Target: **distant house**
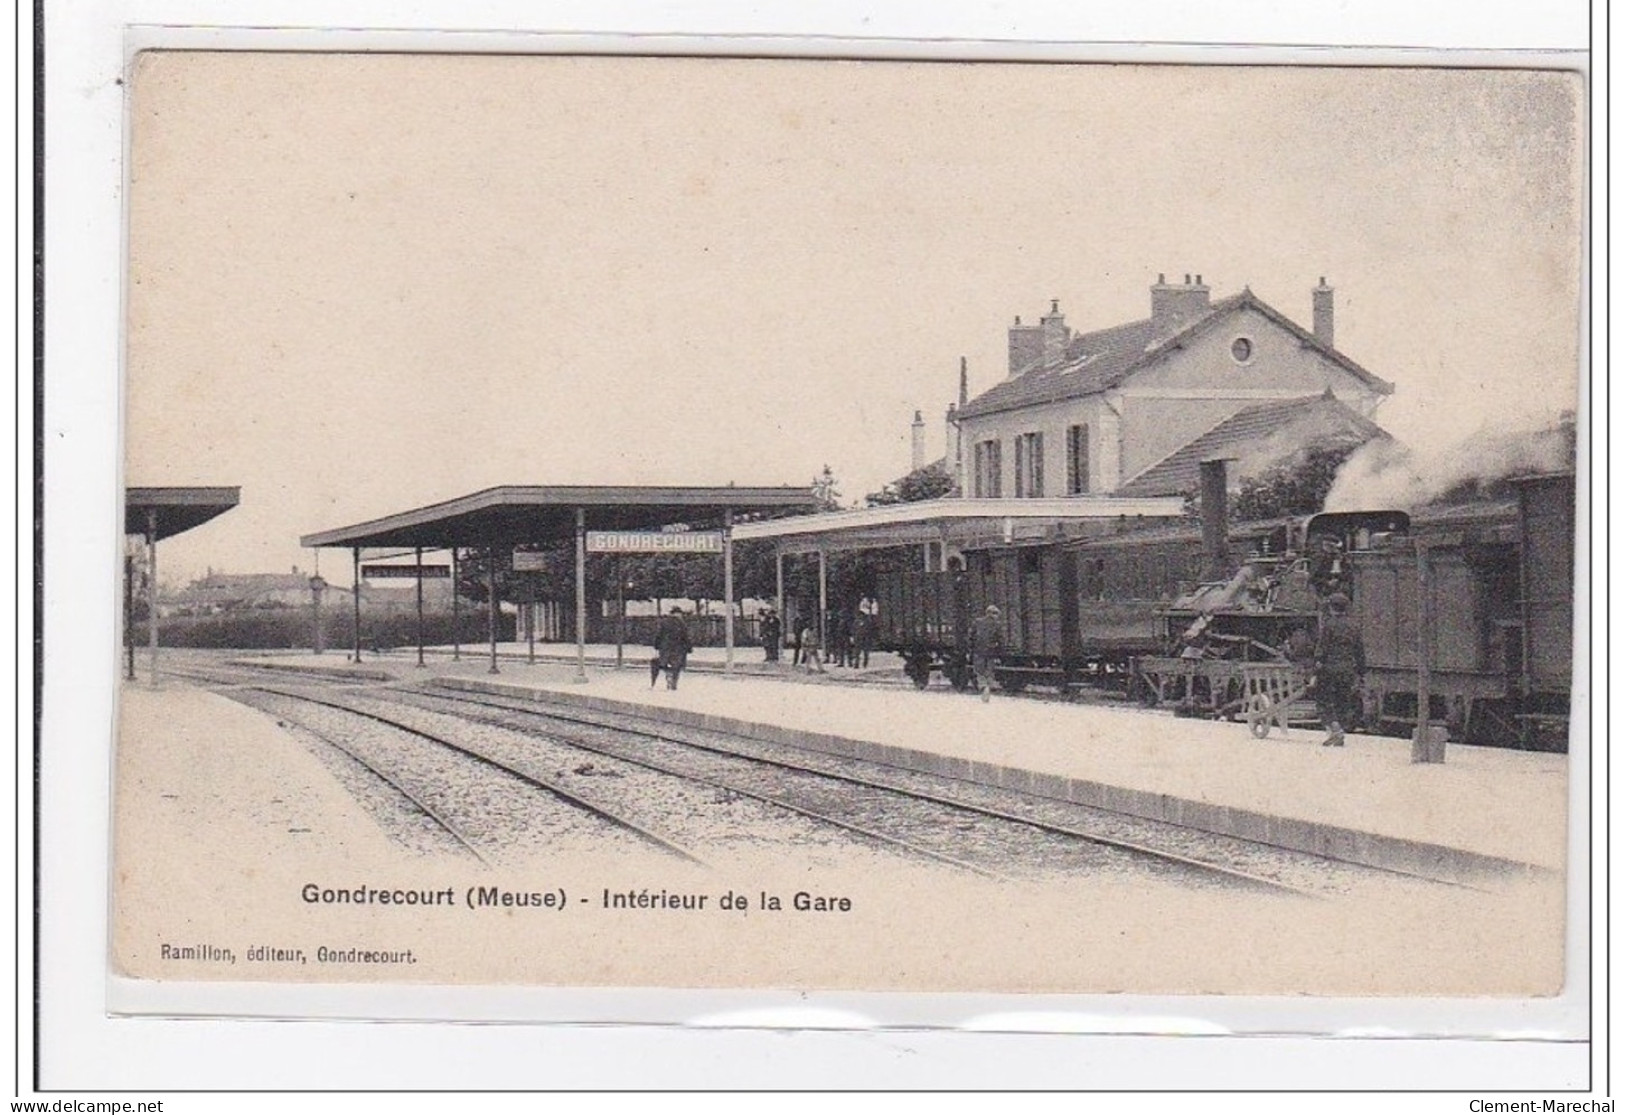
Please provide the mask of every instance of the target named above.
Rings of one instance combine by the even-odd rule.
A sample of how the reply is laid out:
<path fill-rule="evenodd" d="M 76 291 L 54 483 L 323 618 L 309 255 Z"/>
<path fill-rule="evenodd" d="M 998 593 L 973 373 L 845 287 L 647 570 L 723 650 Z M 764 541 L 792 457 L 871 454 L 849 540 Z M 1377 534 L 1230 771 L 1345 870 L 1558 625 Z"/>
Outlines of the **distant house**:
<path fill-rule="evenodd" d="M 249 574 L 210 573 L 160 600 L 160 616 L 199 616 L 260 610 L 309 607 L 312 601 L 311 576 L 296 567 L 288 574 L 261 573 Z M 362 604 L 369 612 L 386 614 L 416 610 L 416 587 L 411 581 L 392 580 L 386 587 L 362 581 Z M 450 578 L 424 580 L 425 609 L 432 611 L 450 610 L 451 603 Z M 340 598 L 348 600 L 351 592 L 347 586 L 328 586 L 324 594 L 324 604 L 335 607 Z"/>
<path fill-rule="evenodd" d="M 1323 437 L 1356 443 L 1386 435 L 1369 417 L 1394 387 L 1333 347 L 1333 291 L 1323 280 L 1312 290 L 1313 329 L 1305 329 L 1248 290 L 1214 302 L 1200 275 L 1172 285 L 1159 274 L 1147 318 L 1082 334 L 1071 332 L 1057 303 L 1036 324 L 1024 325 L 1018 317 L 1008 333 L 1008 377 L 975 398 L 968 398 L 962 365 L 959 403 L 949 409 L 951 461 L 956 463 L 960 490 L 967 497 L 1035 498 L 1109 494 L 1141 496 L 1182 494 L 1194 487 L 1195 468 L 1201 459 L 1229 456 L 1261 470 L 1270 449 L 1285 457 Z"/>

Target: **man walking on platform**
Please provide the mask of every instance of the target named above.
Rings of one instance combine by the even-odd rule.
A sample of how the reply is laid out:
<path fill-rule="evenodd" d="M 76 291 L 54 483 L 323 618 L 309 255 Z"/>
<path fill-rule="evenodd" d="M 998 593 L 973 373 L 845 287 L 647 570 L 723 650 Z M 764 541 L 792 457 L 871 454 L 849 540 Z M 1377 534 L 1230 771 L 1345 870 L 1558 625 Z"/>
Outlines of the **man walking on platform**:
<path fill-rule="evenodd" d="M 1318 709 L 1328 734 L 1322 746 L 1344 746 L 1344 728 L 1355 721 L 1355 695 L 1365 670 L 1365 656 L 1362 638 L 1357 628 L 1347 616 L 1350 599 L 1341 592 L 1335 592 L 1327 600 L 1328 615 L 1321 622 L 1315 653 L 1315 690 Z"/>
<path fill-rule="evenodd" d="M 658 654 L 651 663 L 651 688 L 655 684 L 662 669 L 667 672 L 669 690 L 677 690 L 679 676 L 693 647 L 686 625 L 683 620 L 681 607 L 673 607 L 658 629 L 654 646 Z"/>
<path fill-rule="evenodd" d="M 984 703 L 989 702 L 992 687 L 994 663 L 1002 646 L 1002 628 L 999 609 L 994 605 L 988 605 L 984 614 L 971 623 L 971 638 L 972 664 L 981 698 Z"/>

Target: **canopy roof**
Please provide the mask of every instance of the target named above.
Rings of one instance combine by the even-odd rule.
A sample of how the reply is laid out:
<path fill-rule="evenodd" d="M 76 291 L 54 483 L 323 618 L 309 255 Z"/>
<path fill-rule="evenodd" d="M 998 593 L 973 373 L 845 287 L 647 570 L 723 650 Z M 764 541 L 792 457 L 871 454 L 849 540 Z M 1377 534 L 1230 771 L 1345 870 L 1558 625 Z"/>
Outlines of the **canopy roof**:
<path fill-rule="evenodd" d="M 1184 515 L 1184 499 L 1177 497 L 1118 498 L 1102 496 L 1043 499 L 989 498 L 948 498 L 741 524 L 734 529 L 734 540 L 774 540 L 785 553 L 837 552 L 942 541 L 966 549 L 1026 541 L 1042 541 L 1092 529 L 1113 529 L 1122 519 L 1175 518 Z"/>
<path fill-rule="evenodd" d="M 669 525 L 720 526 L 726 511 L 737 516 L 812 511 L 818 504 L 809 488 L 775 487 L 727 487 L 614 486 L 502 486 L 366 522 L 302 536 L 302 547 L 405 547 L 502 546 L 542 544 L 574 538 L 576 509 L 583 509 L 588 530 L 653 530 Z"/>
<path fill-rule="evenodd" d="M 145 535 L 149 525 L 149 512 L 156 512 L 156 539 L 160 540 L 187 531 L 237 506 L 240 498 L 240 487 L 130 487 L 126 489 L 124 533 L 132 535 Z"/>

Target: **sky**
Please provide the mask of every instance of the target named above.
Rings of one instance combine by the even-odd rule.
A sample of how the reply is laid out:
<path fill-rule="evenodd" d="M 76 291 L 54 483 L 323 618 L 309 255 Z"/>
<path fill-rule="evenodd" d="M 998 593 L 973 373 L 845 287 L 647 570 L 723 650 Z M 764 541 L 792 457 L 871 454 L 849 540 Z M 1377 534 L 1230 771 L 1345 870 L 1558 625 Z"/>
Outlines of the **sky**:
<path fill-rule="evenodd" d="M 240 508 L 163 546 L 164 578 L 311 567 L 297 537 L 504 483 L 806 484 L 828 463 L 848 503 L 908 471 L 913 411 L 925 412 L 928 457 L 938 457 L 963 355 L 973 396 L 1005 376 L 1007 325 L 1037 318 L 1055 298 L 1076 330 L 1144 318 L 1157 274 L 1201 273 L 1217 299 L 1244 287 L 1307 326 L 1311 289 L 1323 275 L 1335 289 L 1337 347 L 1397 388 L 1375 417 L 1396 436 L 1442 455 L 1504 427 L 1537 424 L 1579 400 L 1581 83 L 1555 72 L 459 56 L 164 53 L 143 56 L 133 77 L 125 376 L 127 483 L 242 486 Z M 330 553 L 322 573 L 342 583 L 348 563 Z"/>

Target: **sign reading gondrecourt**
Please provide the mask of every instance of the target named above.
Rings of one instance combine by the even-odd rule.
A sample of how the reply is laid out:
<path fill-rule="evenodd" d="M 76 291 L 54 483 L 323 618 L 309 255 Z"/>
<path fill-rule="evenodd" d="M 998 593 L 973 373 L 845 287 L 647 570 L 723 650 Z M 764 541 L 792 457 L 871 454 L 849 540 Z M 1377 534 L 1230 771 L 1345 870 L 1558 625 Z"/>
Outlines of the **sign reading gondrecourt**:
<path fill-rule="evenodd" d="M 587 531 L 586 536 L 586 551 L 595 553 L 723 553 L 723 536 L 721 532 L 693 531 L 650 532 L 646 531 Z"/>
<path fill-rule="evenodd" d="M 386 579 L 448 578 L 450 574 L 450 567 L 444 564 L 422 565 L 400 565 L 368 564 L 362 566 L 362 577 L 367 580 Z"/>

